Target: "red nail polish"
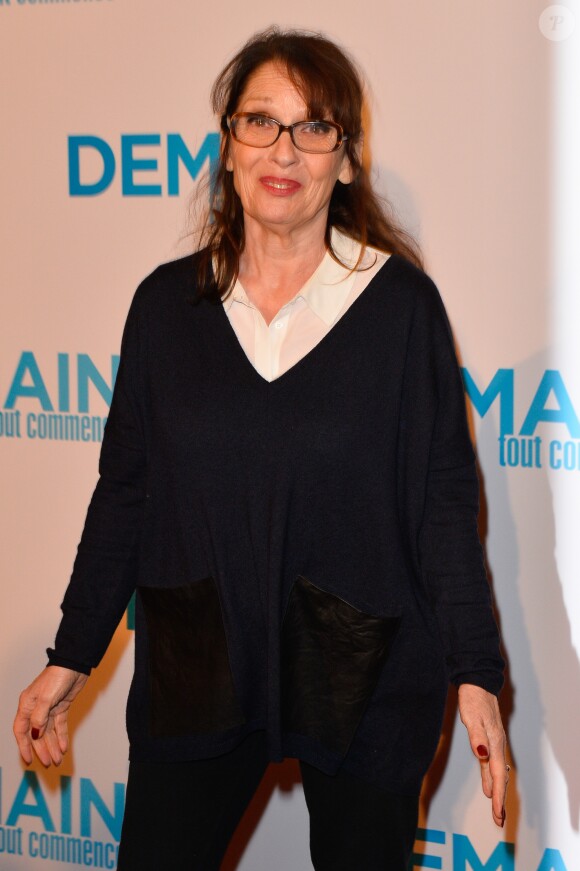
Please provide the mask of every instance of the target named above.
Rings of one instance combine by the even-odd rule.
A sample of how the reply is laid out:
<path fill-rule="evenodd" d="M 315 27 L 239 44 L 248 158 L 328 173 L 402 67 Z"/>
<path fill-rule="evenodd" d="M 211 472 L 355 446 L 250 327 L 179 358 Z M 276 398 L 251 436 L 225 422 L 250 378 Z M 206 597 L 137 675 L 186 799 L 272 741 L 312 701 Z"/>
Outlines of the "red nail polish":
<path fill-rule="evenodd" d="M 502 808 L 502 818 L 501 827 L 503 828 L 505 823 L 506 817 L 506 813 L 505 808 Z"/>
<path fill-rule="evenodd" d="M 32 728 L 31 729 L 31 736 L 33 740 L 37 740 L 39 737 L 39 729 L 34 727 Z"/>
<path fill-rule="evenodd" d="M 484 746 L 486 745 L 478 745 L 477 750 L 478 755 L 482 757 L 486 757 L 489 755 L 487 747 Z"/>

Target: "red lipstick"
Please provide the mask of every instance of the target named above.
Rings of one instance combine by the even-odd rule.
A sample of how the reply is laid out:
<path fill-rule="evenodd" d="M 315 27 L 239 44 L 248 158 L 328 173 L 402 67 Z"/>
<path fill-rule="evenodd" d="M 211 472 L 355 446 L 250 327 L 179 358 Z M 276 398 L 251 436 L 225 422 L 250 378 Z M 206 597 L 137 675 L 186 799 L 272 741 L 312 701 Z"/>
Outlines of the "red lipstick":
<path fill-rule="evenodd" d="M 302 187 L 302 184 L 292 179 L 270 176 L 265 176 L 260 178 L 260 182 L 265 189 L 271 194 L 275 196 L 283 196 L 281 197 L 292 195 Z"/>

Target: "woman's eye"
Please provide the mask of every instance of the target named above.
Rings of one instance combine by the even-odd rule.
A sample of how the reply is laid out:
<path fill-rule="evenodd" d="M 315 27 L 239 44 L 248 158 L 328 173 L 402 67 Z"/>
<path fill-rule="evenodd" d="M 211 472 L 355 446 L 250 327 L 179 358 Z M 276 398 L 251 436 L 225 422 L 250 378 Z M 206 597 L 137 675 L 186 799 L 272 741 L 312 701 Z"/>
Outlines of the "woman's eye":
<path fill-rule="evenodd" d="M 259 127 L 264 127 L 268 128 L 273 126 L 273 122 L 265 116 L 259 115 L 251 115 L 246 118 L 246 123 L 248 126 Z"/>
<path fill-rule="evenodd" d="M 305 128 L 305 132 L 312 135 L 317 136 L 327 136 L 332 129 L 329 125 L 322 122 L 313 122 L 315 123 L 308 124 Z"/>

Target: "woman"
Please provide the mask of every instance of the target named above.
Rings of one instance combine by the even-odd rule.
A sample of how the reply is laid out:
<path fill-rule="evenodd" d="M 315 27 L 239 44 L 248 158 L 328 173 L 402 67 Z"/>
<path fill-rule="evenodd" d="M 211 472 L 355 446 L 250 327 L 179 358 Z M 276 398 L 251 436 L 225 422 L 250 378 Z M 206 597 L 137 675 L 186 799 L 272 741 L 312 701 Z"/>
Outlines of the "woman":
<path fill-rule="evenodd" d="M 214 109 L 221 116 L 222 148 L 205 248 L 196 254 L 159 268 L 139 287 L 128 316 L 117 382 L 101 455 L 100 478 L 91 503 L 49 666 L 22 695 L 14 729 L 24 761 L 60 762 L 67 747 L 66 711 L 101 657 L 136 586 L 136 669 L 127 709 L 131 762 L 118 869 L 218 869 L 228 842 L 269 761 L 300 759 L 311 826 L 311 853 L 315 869 L 406 869 L 414 838 L 421 781 L 436 749 L 449 679 L 459 687 L 460 710 L 496 823 L 503 826 L 506 784 L 505 740 L 497 703 L 503 667 L 477 532 L 477 478 L 466 422 L 462 385 L 445 314 L 436 288 L 423 271 L 414 245 L 383 213 L 362 164 L 361 82 L 343 51 L 319 35 L 271 30 L 252 38 L 219 76 L 213 92 Z"/>

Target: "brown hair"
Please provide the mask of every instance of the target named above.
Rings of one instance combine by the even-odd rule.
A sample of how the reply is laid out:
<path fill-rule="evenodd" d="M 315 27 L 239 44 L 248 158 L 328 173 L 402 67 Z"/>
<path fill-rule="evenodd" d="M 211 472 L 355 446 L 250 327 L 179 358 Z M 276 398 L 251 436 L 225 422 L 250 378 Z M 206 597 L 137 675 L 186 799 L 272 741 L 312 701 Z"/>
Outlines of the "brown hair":
<path fill-rule="evenodd" d="M 343 144 L 353 169 L 353 181 L 349 184 L 336 183 L 330 202 L 325 241 L 330 254 L 338 260 L 332 249 L 330 232 L 333 227 L 362 243 L 361 261 L 366 244 L 399 255 L 423 269 L 423 263 L 418 243 L 391 217 L 392 207 L 373 192 L 368 172 L 362 163 L 357 145 L 362 132 L 363 85 L 355 65 L 342 49 L 321 34 L 271 27 L 252 36 L 219 75 L 212 89 L 211 100 L 214 112 L 223 119 L 235 112 L 249 77 L 264 63 L 275 62 L 284 66 L 290 79 L 304 99 L 311 119 L 330 117 L 350 136 Z M 244 248 L 244 226 L 242 206 L 233 184 L 233 174 L 226 169 L 230 138 L 228 130 L 222 119 L 222 143 L 220 160 L 212 180 L 209 213 L 202 231 L 203 248 L 195 259 L 199 291 L 217 301 L 229 293 L 238 275 L 240 256 Z M 207 285 L 207 276 L 213 273 L 213 280 Z"/>

